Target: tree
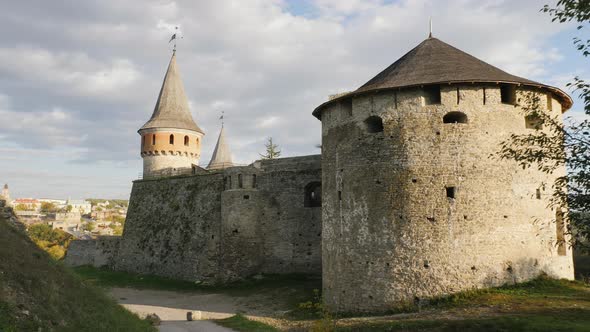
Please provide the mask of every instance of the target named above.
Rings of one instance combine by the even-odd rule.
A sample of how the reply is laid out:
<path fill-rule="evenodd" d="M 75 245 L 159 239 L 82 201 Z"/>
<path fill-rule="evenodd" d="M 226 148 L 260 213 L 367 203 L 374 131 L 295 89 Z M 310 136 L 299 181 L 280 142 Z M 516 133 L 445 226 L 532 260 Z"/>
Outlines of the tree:
<path fill-rule="evenodd" d="M 522 107 L 527 117 L 535 120 L 535 125 L 544 130 L 536 130 L 528 134 L 518 135 L 514 134 L 506 141 L 501 144 L 501 148 L 498 154 L 503 159 L 515 160 L 524 168 L 534 167 L 547 174 L 553 174 L 556 170 L 566 168 L 567 174 L 556 178 L 551 185 L 553 194 L 548 205 L 558 211 L 563 207 L 568 207 L 562 216 L 568 226 L 568 232 L 572 237 L 571 245 L 575 245 L 578 249 L 589 251 L 590 247 L 590 197 L 590 120 L 576 121 L 572 119 L 562 122 L 559 116 L 552 116 L 541 108 L 538 94 L 528 92 L 523 99 Z M 561 23 L 574 21 L 578 23 L 577 29 L 581 30 L 590 19 L 590 2 L 586 0 L 559 0 L 554 9 L 546 5 L 540 10 L 552 16 L 552 21 Z M 575 77 L 572 82 L 568 84 L 583 101 L 586 115 L 590 115 L 590 85 L 579 77 Z M 575 36 L 572 42 L 585 58 L 590 54 L 590 40 L 583 40 Z"/>
<path fill-rule="evenodd" d="M 67 205 L 65 209 L 66 212 L 68 213 L 72 211 L 73 209 L 72 205 Z"/>
<path fill-rule="evenodd" d="M 31 226 L 27 230 L 30 238 L 42 249 L 49 253 L 54 259 L 62 259 L 73 237 L 72 235 L 57 229 L 52 229 L 52 227 L 46 224 L 36 224 Z"/>
<path fill-rule="evenodd" d="M 265 143 L 266 150 L 265 154 L 260 154 L 260 156 L 264 159 L 274 159 L 280 157 L 281 153 L 281 151 L 277 145 L 273 143 L 272 137 L 269 137 L 266 144 Z"/>
<path fill-rule="evenodd" d="M 57 208 L 55 204 L 51 202 L 42 202 L 41 205 L 41 212 L 45 212 L 45 213 L 49 212 L 53 212 L 57 211 Z"/>

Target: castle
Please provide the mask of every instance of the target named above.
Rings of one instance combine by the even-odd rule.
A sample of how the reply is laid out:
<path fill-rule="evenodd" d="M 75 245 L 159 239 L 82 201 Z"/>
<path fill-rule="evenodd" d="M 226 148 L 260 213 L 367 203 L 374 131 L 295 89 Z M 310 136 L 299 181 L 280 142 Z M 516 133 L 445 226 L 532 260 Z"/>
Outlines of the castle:
<path fill-rule="evenodd" d="M 123 237 L 73 242 L 65 260 L 70 265 L 91 264 L 121 270 L 209 282 L 226 282 L 262 273 L 291 273 L 322 274 L 324 304 L 335 312 L 382 312 L 401 302 L 433 297 L 473 288 L 480 288 L 528 280 L 542 273 L 561 278 L 573 279 L 573 262 L 561 213 L 547 207 L 548 194 L 541 187 L 565 172 L 564 168 L 552 177 L 533 169 L 522 169 L 514 162 L 489 158 L 510 135 L 541 129 L 523 111 L 521 104 L 528 93 L 540 97 L 542 109 L 557 116 L 571 107 L 572 99 L 560 89 L 509 74 L 430 36 L 357 90 L 337 96 L 317 107 L 312 114 L 322 122 L 322 155 L 256 161 L 249 166 L 233 166 L 222 127 L 213 157 L 207 170 L 198 166 L 203 132 L 192 119 L 173 53 L 152 118 L 139 130 L 145 177 L 134 182 Z"/>

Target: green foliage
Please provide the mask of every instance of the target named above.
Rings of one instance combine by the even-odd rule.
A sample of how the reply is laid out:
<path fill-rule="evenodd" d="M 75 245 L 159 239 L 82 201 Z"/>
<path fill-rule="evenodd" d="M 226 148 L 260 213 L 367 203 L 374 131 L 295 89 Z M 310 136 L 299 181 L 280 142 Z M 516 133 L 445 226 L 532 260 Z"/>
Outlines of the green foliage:
<path fill-rule="evenodd" d="M 20 203 L 22 204 L 18 204 L 13 208 L 17 211 L 28 211 L 33 210 L 33 209 L 24 204 Z"/>
<path fill-rule="evenodd" d="M 274 332 L 279 330 L 269 325 L 256 321 L 249 319 L 243 315 L 239 313 L 231 317 L 224 319 L 216 320 L 215 322 L 220 325 L 240 332 L 247 332 L 251 331 L 262 332 Z"/>
<path fill-rule="evenodd" d="M 51 257 L 57 260 L 62 259 L 65 255 L 67 249 L 73 237 L 71 234 L 58 229 L 52 229 L 52 227 L 46 224 L 37 224 L 30 226 L 27 230 L 30 238 L 42 249 L 49 253 Z"/>
<path fill-rule="evenodd" d="M 93 222 L 87 222 L 82 225 L 82 230 L 86 231 L 91 232 L 95 229 L 95 223 Z"/>
<path fill-rule="evenodd" d="M 281 153 L 281 151 L 277 145 L 273 143 L 272 137 L 269 137 L 266 144 L 265 145 L 266 150 L 264 154 L 260 154 L 260 156 L 264 159 L 274 159 L 280 157 Z"/>
<path fill-rule="evenodd" d="M 529 93 L 524 99 L 521 105 L 527 117 L 534 117 L 540 130 L 535 130 L 527 134 L 517 135 L 513 134 L 508 140 L 502 143 L 501 148 L 498 154 L 502 159 L 515 160 L 524 168 L 534 167 L 543 172 L 551 174 L 561 168 L 567 167 L 567 175 L 558 177 L 552 184 L 542 184 L 541 187 L 550 186 L 553 194 L 548 206 L 558 211 L 567 210 L 561 216 L 568 228 L 572 241 L 571 245 L 581 250 L 589 251 L 590 227 L 590 172 L 590 119 L 579 122 L 571 120 L 561 123 L 559 115 L 552 115 L 541 107 L 538 93 Z M 562 22 L 576 21 L 579 25 L 577 29 L 582 29 L 584 25 L 590 18 L 590 5 L 589 1 L 559 0 L 554 8 L 546 6 L 541 10 L 553 16 L 553 21 Z M 584 102 L 585 113 L 590 116 L 590 85 L 577 76 L 568 86 L 573 88 Z M 584 56 L 589 56 L 590 41 L 583 41 L 578 38 L 574 38 L 574 43 Z"/>
<path fill-rule="evenodd" d="M 67 205 L 65 209 L 66 212 L 68 213 L 72 211 L 73 209 L 72 205 Z"/>
<path fill-rule="evenodd" d="M 51 202 L 42 202 L 41 205 L 40 211 L 43 212 L 47 213 L 56 212 L 57 210 L 57 208 L 55 204 Z"/>
<path fill-rule="evenodd" d="M 315 314 L 319 319 L 315 320 L 310 330 L 312 332 L 331 332 L 336 330 L 336 320 L 332 313 L 328 309 L 324 304 L 319 289 L 313 289 L 314 296 L 313 300 L 305 302 L 299 304 L 299 309 L 308 310 Z"/>
<path fill-rule="evenodd" d="M 156 331 L 149 323 L 138 318 L 101 291 L 84 283 L 61 264 L 50 259 L 47 254 L 37 247 L 26 234 L 21 233 L 7 223 L 0 214 L 0 241 L 2 245 L 0 252 L 0 331 L 58 331 L 63 332 L 126 331 L 133 332 Z M 47 230 L 37 229 L 35 233 L 47 235 Z"/>

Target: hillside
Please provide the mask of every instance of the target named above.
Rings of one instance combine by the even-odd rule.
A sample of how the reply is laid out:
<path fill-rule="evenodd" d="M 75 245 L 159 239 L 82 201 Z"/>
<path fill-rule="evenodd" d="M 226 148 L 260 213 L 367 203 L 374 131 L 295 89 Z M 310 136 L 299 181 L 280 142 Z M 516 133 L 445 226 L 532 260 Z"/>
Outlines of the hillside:
<path fill-rule="evenodd" d="M 49 255 L 37 247 L 22 231 L 15 227 L 13 222 L 9 222 L 10 215 L 0 207 L 0 331 L 155 331 L 150 325 L 114 302 L 97 288 L 86 285 L 59 263 L 52 260 Z"/>

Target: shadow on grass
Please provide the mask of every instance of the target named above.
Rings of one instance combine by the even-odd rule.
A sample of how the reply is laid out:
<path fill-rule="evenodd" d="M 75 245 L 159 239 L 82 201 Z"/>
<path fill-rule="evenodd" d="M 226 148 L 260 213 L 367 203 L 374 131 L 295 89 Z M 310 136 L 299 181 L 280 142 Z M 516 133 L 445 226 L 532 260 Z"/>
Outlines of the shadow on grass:
<path fill-rule="evenodd" d="M 237 314 L 233 316 L 225 319 L 216 320 L 215 322 L 220 325 L 240 332 L 254 332 L 252 331 L 261 332 L 273 332 L 280 331 L 272 326 L 257 321 L 251 320 L 241 314 Z"/>
<path fill-rule="evenodd" d="M 590 310 L 586 309 L 565 309 L 563 310 L 549 310 L 523 315 L 512 315 L 489 317 L 464 319 L 412 320 L 399 320 L 387 322 L 364 323 L 352 324 L 342 327 L 337 328 L 337 331 L 475 331 L 561 331 L 590 331 Z"/>
<path fill-rule="evenodd" d="M 209 292 L 222 293 L 234 296 L 246 296 L 263 291 L 285 288 L 294 288 L 299 291 L 304 292 L 309 289 L 309 293 L 315 288 L 321 288 L 321 279 L 317 276 L 313 276 L 297 274 L 273 275 L 262 275 L 257 278 L 252 278 L 230 283 L 215 285 L 210 285 L 199 282 L 193 282 L 173 279 L 151 275 L 143 275 L 131 273 L 115 271 L 87 266 L 73 268 L 74 272 L 85 281 L 94 285 L 102 287 L 114 287 L 173 291 L 194 292 Z"/>

